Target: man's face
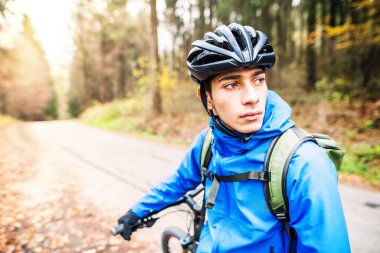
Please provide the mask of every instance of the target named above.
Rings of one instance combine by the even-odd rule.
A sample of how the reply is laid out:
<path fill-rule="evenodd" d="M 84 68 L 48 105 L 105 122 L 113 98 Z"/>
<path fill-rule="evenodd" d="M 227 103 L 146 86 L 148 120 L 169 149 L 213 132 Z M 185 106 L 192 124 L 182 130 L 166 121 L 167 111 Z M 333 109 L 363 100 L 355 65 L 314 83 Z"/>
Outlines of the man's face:
<path fill-rule="evenodd" d="M 211 84 L 211 95 L 207 92 L 207 103 L 208 109 L 213 111 L 214 114 L 219 116 L 224 123 L 230 128 L 242 133 L 250 133 L 258 131 L 262 127 L 265 110 L 266 101 L 268 90 L 265 78 L 265 71 L 259 68 L 253 68 L 251 69 L 247 69 L 231 71 L 221 74 L 212 79 Z"/>

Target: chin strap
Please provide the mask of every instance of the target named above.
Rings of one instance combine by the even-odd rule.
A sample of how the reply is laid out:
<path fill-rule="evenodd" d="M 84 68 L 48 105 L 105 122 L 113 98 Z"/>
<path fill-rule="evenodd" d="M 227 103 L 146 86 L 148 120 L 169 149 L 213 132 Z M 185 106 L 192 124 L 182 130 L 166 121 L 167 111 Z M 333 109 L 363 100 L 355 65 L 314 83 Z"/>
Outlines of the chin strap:
<path fill-rule="evenodd" d="M 209 116 L 211 117 L 216 127 L 225 134 L 238 139 L 240 142 L 245 143 L 249 141 L 253 135 L 254 133 L 245 134 L 231 129 L 227 127 L 225 123 L 221 120 L 219 116 L 215 115 L 214 114 L 211 110 L 208 110 L 207 105 L 207 97 L 205 88 L 205 84 L 201 84 L 200 86 L 200 90 L 201 100 L 204 107 Z"/>
<path fill-rule="evenodd" d="M 237 138 L 239 142 L 245 143 L 249 141 L 254 134 L 254 133 L 245 134 L 228 128 L 223 122 L 220 118 L 219 116 L 215 115 L 211 112 L 211 116 L 214 123 L 218 130 L 222 131 L 223 133 L 235 138 Z"/>

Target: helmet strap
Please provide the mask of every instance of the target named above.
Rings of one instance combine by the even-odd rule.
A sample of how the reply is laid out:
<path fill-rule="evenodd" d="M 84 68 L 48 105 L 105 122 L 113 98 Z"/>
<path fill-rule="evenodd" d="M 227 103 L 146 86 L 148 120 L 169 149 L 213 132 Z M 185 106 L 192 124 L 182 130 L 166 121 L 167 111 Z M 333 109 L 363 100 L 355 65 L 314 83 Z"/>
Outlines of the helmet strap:
<path fill-rule="evenodd" d="M 238 138 L 239 141 L 245 143 L 249 141 L 253 135 L 255 133 L 245 134 L 244 134 L 234 130 L 228 128 L 218 115 L 215 115 L 212 110 L 208 110 L 207 103 L 207 96 L 205 86 L 206 85 L 202 84 L 200 86 L 200 95 L 202 103 L 205 109 L 208 114 L 212 119 L 215 125 L 219 130 L 225 134 L 235 138 Z"/>
<path fill-rule="evenodd" d="M 205 85 L 204 83 L 200 84 L 200 95 L 202 103 L 206 111 L 211 118 L 213 115 L 213 114 L 212 110 L 208 110 L 207 103 L 207 96 L 206 92 Z"/>
<path fill-rule="evenodd" d="M 241 142 L 243 143 L 247 143 L 251 138 L 254 134 L 255 133 L 251 133 L 247 134 L 241 133 L 235 130 L 233 130 L 227 127 L 225 123 L 223 122 L 219 116 L 215 115 L 212 112 L 212 119 L 217 129 L 229 136 L 236 138 Z"/>

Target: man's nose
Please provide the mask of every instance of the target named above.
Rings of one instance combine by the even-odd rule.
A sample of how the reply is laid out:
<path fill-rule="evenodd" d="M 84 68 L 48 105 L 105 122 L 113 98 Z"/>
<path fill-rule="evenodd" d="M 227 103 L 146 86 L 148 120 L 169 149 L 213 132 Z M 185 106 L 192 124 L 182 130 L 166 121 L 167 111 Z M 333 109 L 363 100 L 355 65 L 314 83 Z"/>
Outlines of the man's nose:
<path fill-rule="evenodd" d="M 244 86 L 244 88 L 242 94 L 242 103 L 245 104 L 250 104 L 250 103 L 254 104 L 258 102 L 259 101 L 259 97 L 257 92 L 254 87 L 251 83 L 252 82 L 247 81 Z"/>

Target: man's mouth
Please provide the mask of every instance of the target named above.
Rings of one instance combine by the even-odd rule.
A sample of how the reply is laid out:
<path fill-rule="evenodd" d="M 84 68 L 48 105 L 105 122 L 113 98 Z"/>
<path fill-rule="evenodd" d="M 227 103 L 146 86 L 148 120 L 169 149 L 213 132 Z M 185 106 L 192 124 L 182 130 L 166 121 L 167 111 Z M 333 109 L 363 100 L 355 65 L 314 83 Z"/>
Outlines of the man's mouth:
<path fill-rule="evenodd" d="M 244 114 L 239 117 L 246 120 L 253 121 L 259 119 L 262 114 L 262 112 L 257 111 L 255 112 L 249 112 Z"/>

